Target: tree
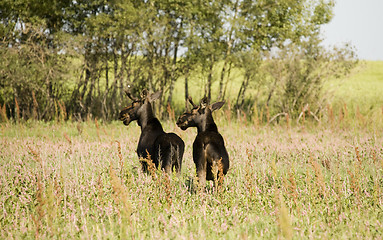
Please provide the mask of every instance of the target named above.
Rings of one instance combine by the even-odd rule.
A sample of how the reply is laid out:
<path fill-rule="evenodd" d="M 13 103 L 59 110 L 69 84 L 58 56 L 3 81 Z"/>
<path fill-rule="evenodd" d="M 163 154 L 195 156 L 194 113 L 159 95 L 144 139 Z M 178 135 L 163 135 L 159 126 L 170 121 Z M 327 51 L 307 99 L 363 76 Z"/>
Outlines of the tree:
<path fill-rule="evenodd" d="M 49 120 L 57 113 L 57 102 L 64 102 L 69 114 L 80 119 L 91 116 L 115 120 L 125 98 L 123 90 L 132 85 L 132 91 L 138 93 L 145 87 L 151 91 L 162 90 L 163 94 L 157 107 L 161 113 L 162 107 L 173 104 L 175 82 L 185 78 L 185 100 L 189 94 L 189 82 L 192 76 L 202 83 L 203 94 L 210 98 L 225 99 L 227 87 L 231 80 L 231 70 L 236 69 L 244 75 L 236 98 L 236 109 L 243 109 L 247 104 L 265 98 L 265 103 L 282 111 L 296 111 L 303 102 L 296 100 L 294 104 L 289 102 L 301 83 L 295 82 L 289 74 L 294 72 L 299 79 L 303 79 L 305 67 L 307 76 L 316 71 L 318 55 L 316 51 L 320 42 L 318 36 L 321 25 L 329 22 L 332 16 L 333 1 L 317 0 L 261 0 L 257 1 L 241 0 L 208 1 L 204 0 L 183 1 L 179 0 L 131 0 L 95 1 L 85 0 L 45 1 L 41 3 L 36 0 L 5 0 L 0 3 L 0 29 L 1 37 L 0 54 L 4 60 L 0 65 L 2 92 L 0 104 L 7 104 L 14 117 L 16 110 L 15 98 L 25 113 L 39 105 L 39 117 Z M 19 98 L 34 91 L 36 100 Z M 268 58 L 276 50 L 280 57 Z M 281 56 L 291 60 L 289 64 L 282 61 Z M 248 96 L 256 90 L 256 99 Z M 291 56 L 294 51 L 299 60 Z M 281 69 L 278 76 L 274 68 Z M 261 95 L 269 89 L 266 97 Z M 333 61 L 330 57 L 322 61 Z M 284 104 L 276 104 L 276 99 Z M 24 114 L 25 119 L 32 114 Z M 288 85 L 283 84 L 291 79 Z"/>
<path fill-rule="evenodd" d="M 319 39 L 313 37 L 305 41 L 303 41 L 299 44 L 292 43 L 279 51 L 276 56 L 269 58 L 264 65 L 264 70 L 270 74 L 272 82 L 266 103 L 273 106 L 278 112 L 287 113 L 292 117 L 297 117 L 305 109 L 311 111 L 315 116 L 319 113 L 329 101 L 328 89 L 324 89 L 324 85 L 327 81 L 344 76 L 350 72 L 357 62 L 354 55 L 354 51 L 348 46 L 326 50 L 323 46 L 319 45 Z"/>
<path fill-rule="evenodd" d="M 5 0 L 0 3 L 1 14 L 0 27 L 1 38 L 0 52 L 2 60 L 0 70 L 2 74 L 1 80 L 2 92 L 1 102 L 6 103 L 12 116 L 22 114 L 22 117 L 28 118 L 32 116 L 31 109 L 33 109 L 33 117 L 37 118 L 52 119 L 57 111 L 57 102 L 63 93 L 62 89 L 63 85 L 62 80 L 65 74 L 63 70 L 65 64 L 65 58 L 58 54 L 58 42 L 54 35 L 60 30 L 62 23 L 60 20 L 62 16 L 62 12 L 56 10 L 65 6 L 69 2 L 63 0 L 60 3 L 48 2 L 41 5 L 32 0 L 26 1 L 9 1 Z"/>

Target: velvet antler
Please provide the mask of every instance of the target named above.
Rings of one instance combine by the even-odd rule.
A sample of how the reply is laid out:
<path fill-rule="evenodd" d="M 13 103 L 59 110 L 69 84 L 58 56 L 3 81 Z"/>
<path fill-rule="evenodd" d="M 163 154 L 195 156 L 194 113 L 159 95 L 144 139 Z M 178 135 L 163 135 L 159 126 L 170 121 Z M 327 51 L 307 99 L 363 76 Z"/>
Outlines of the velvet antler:
<path fill-rule="evenodd" d="M 132 100 L 134 101 L 138 101 L 139 99 L 134 97 L 131 93 L 130 90 L 125 90 L 125 94 Z"/>

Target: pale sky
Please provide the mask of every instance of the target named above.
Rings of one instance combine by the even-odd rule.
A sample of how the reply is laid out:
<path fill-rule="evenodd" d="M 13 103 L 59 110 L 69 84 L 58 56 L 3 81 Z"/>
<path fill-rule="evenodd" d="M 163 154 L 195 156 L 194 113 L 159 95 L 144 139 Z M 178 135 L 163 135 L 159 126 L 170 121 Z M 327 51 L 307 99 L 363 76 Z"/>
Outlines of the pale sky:
<path fill-rule="evenodd" d="M 334 10 L 334 16 L 331 22 L 322 28 L 322 33 L 325 45 L 338 45 L 345 42 L 348 42 L 355 47 L 359 59 L 370 60 L 383 60 L 383 0 L 336 0 L 336 4 Z"/>

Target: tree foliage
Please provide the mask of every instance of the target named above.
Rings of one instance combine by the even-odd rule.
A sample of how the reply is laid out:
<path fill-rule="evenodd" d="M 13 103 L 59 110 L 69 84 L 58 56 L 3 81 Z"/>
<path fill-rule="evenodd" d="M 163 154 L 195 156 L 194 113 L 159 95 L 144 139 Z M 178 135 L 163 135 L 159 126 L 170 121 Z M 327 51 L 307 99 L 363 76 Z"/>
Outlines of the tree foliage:
<path fill-rule="evenodd" d="M 327 50 L 322 46 L 317 43 L 318 39 L 314 37 L 299 43 L 291 43 L 280 50 L 273 56 L 269 56 L 265 61 L 262 67 L 267 74 L 271 83 L 267 96 L 266 104 L 279 113 L 283 113 L 296 118 L 301 112 L 310 109 L 315 116 L 323 110 L 328 102 L 330 95 L 324 90 L 325 83 L 341 76 L 347 75 L 357 62 L 352 48 L 347 46 L 337 47 Z"/>
<path fill-rule="evenodd" d="M 258 89 L 275 89 L 279 86 L 278 91 L 272 90 L 267 99 L 267 105 L 274 97 L 284 104 L 272 104 L 282 111 L 295 111 L 308 95 L 301 94 L 303 99 L 290 105 L 301 84 L 287 69 L 277 74 L 270 65 L 279 66 L 284 58 L 292 60 L 287 63 L 300 77 L 322 71 L 317 66 L 334 60 L 337 56 L 329 57 L 318 56 L 318 51 L 326 55 L 327 49 L 319 49 L 320 26 L 329 22 L 332 17 L 333 2 L 322 0 L 256 0 L 232 0 L 216 1 L 194 0 L 190 1 L 172 0 L 130 0 L 96 1 L 82 0 L 70 1 L 3 0 L 0 4 L 0 55 L 3 60 L 0 65 L 1 91 L 0 104 L 7 107 L 9 116 L 15 117 L 21 110 L 23 118 L 28 119 L 37 111 L 36 117 L 48 120 L 54 118 L 59 111 L 65 111 L 70 116 L 80 119 L 90 116 L 106 119 L 115 119 L 125 97 L 123 91 L 131 85 L 134 93 L 146 87 L 151 91 L 162 90 L 163 95 L 158 108 L 173 104 L 175 81 L 185 80 L 185 98 L 189 96 L 188 83 L 190 75 L 199 75 L 205 85 L 203 94 L 211 98 L 226 99 L 228 82 L 232 81 L 231 69 L 239 69 L 244 75 L 236 101 L 236 109 L 241 109 L 250 101 L 259 101 L 248 96 L 249 89 L 254 88 L 259 92 L 267 92 Z M 279 61 L 267 58 L 276 48 L 280 52 Z M 339 57 L 336 61 L 344 63 L 351 59 Z M 266 81 L 264 76 L 271 76 L 275 81 Z M 217 82 L 218 89 L 213 91 L 213 82 Z M 330 74 L 342 74 L 336 68 Z M 285 94 L 277 94 L 284 85 Z M 57 109 L 57 103 L 66 107 Z M 290 84 L 283 79 L 292 79 Z M 317 78 L 320 90 L 321 80 Z M 284 75 L 276 78 L 276 74 Z"/>

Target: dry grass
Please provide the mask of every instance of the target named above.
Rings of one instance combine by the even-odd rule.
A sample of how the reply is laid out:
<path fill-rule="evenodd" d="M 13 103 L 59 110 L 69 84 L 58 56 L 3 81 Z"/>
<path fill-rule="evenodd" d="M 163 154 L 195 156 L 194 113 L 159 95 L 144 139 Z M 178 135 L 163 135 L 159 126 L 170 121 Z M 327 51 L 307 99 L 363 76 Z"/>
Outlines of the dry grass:
<path fill-rule="evenodd" d="M 6 123 L 2 125 L 0 139 L 0 239 L 27 238 L 50 239 L 107 238 L 164 239 L 247 239 L 262 238 L 266 239 L 287 238 L 335 239 L 342 238 L 381 239 L 383 228 L 382 212 L 383 202 L 383 134 L 379 128 L 337 128 L 335 118 L 333 124 L 311 125 L 306 118 L 305 128 L 284 123 L 279 126 L 264 126 L 217 120 L 217 124 L 225 140 L 229 154 L 231 168 L 224 178 L 218 161 L 215 170 L 218 176 L 215 182 L 207 182 L 207 191 L 196 191 L 195 168 L 192 158 L 192 145 L 195 135 L 194 131 L 179 131 L 173 123 L 165 123 L 164 128 L 169 131 L 176 131 L 184 139 L 186 146 L 181 176 L 168 175 L 156 168 L 149 158 L 140 160 L 148 162 L 149 174 L 142 173 L 140 161 L 135 153 L 140 129 L 134 125 L 126 127 L 119 123 L 105 125 L 99 122 L 49 124 L 34 122 L 23 125 Z M 344 111 L 342 122 L 353 121 Z"/>

